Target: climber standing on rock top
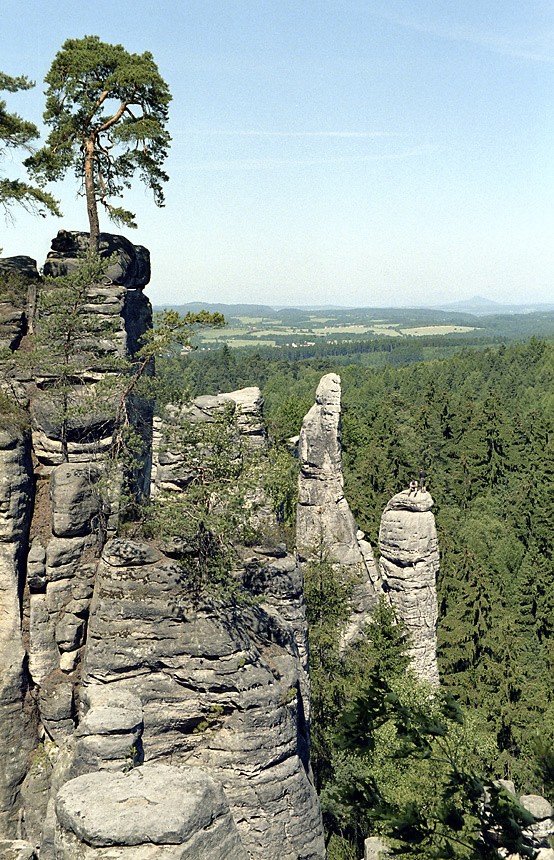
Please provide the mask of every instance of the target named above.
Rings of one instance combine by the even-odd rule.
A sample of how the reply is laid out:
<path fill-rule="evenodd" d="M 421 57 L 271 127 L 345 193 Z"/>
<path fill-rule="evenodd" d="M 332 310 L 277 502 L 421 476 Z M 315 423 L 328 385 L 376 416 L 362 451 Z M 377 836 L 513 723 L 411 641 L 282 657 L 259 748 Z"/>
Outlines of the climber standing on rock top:
<path fill-rule="evenodd" d="M 420 468 L 419 473 L 419 485 L 421 489 L 422 492 L 426 492 L 426 482 L 427 476 L 425 470 L 422 468 Z"/>

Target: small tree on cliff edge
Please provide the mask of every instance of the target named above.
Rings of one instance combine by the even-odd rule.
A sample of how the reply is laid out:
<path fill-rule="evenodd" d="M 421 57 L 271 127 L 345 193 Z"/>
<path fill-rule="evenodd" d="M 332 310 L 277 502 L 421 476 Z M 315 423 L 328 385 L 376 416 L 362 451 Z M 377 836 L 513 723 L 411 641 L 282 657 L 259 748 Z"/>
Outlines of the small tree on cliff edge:
<path fill-rule="evenodd" d="M 41 182 L 61 180 L 69 169 L 73 169 L 84 190 L 90 227 L 90 249 L 98 251 L 99 237 L 98 201 L 105 207 L 111 220 L 120 226 L 136 227 L 134 213 L 110 202 L 130 186 L 132 177 L 138 172 L 142 181 L 152 190 L 156 205 L 164 206 L 163 183 L 169 178 L 162 168 L 170 143 L 166 126 L 171 95 L 150 53 L 130 54 L 122 46 L 103 43 L 97 36 L 86 36 L 81 39 L 68 39 L 57 54 L 45 79 L 48 86 L 44 121 L 52 129 L 43 148 L 27 159 L 25 164 Z"/>

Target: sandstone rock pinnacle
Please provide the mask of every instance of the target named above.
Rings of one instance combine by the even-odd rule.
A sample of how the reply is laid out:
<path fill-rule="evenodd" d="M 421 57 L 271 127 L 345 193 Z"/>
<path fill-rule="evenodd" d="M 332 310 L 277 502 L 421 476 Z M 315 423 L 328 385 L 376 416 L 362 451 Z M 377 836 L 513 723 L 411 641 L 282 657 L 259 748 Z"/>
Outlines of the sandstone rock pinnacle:
<path fill-rule="evenodd" d="M 341 381 L 338 375 L 331 373 L 322 378 L 316 392 L 316 402 L 304 418 L 299 443 L 300 474 L 298 488 L 297 525 L 296 537 L 299 556 L 304 561 L 309 560 L 319 545 L 324 545 L 333 562 L 355 576 L 357 581 L 352 597 L 352 613 L 343 635 L 344 646 L 359 634 L 364 624 L 368 621 L 382 591 L 379 574 L 370 544 L 358 528 L 344 494 L 340 424 L 341 402 Z"/>
<path fill-rule="evenodd" d="M 323 543 L 337 566 L 345 570 L 345 576 L 356 575 L 359 581 L 352 596 L 352 613 L 342 638 L 343 648 L 356 638 L 371 616 L 379 597 L 383 596 L 393 607 L 399 620 L 404 622 L 410 634 L 410 653 L 413 659 L 413 668 L 418 677 L 434 685 L 438 684 L 436 645 L 437 610 L 436 579 L 439 563 L 437 536 L 432 512 L 433 500 L 428 492 L 411 494 L 407 490 L 395 495 L 387 505 L 382 517 L 379 544 L 381 556 L 379 570 L 375 563 L 371 546 L 358 529 L 344 494 L 340 432 L 341 378 L 331 372 L 322 378 L 316 392 L 315 404 L 305 416 L 299 440 L 300 475 L 297 514 L 297 546 L 301 560 L 308 561 L 315 556 L 314 549 Z"/>
<path fill-rule="evenodd" d="M 406 489 L 394 496 L 387 505 L 381 519 L 379 540 L 381 576 L 391 604 L 408 628 L 411 641 L 409 652 L 413 659 L 413 668 L 418 677 L 436 686 L 439 682 L 436 651 L 437 646 L 436 633 L 438 612 L 436 590 L 436 578 L 439 567 L 439 551 L 434 517 L 431 511 L 433 500 L 428 491 L 410 495 Z"/>

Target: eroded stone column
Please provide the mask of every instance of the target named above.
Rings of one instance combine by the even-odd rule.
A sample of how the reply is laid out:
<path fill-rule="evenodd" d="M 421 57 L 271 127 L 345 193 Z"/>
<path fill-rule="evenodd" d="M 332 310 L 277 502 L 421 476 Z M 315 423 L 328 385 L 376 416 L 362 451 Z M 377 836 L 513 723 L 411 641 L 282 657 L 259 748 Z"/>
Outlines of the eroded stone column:
<path fill-rule="evenodd" d="M 387 505 L 381 519 L 379 542 L 381 575 L 391 603 L 400 619 L 405 623 L 410 635 L 410 645 L 409 652 L 413 659 L 413 668 L 417 676 L 435 686 L 439 683 L 437 660 L 437 625 L 438 611 L 436 587 L 436 580 L 439 567 L 439 551 L 434 517 L 431 509 L 434 503 L 429 493 L 419 492 L 413 496 L 406 490 L 393 497 Z"/>
<path fill-rule="evenodd" d="M 297 545 L 299 557 L 305 562 L 315 558 L 323 551 L 333 563 L 344 570 L 347 577 L 355 577 L 356 583 L 351 600 L 351 616 L 343 634 L 343 647 L 355 639 L 371 616 L 382 590 L 379 573 L 371 546 L 357 526 L 344 494 L 340 424 L 341 404 L 341 381 L 338 375 L 331 373 L 322 378 L 316 392 L 316 402 L 304 418 L 299 440 L 300 473 L 298 484 L 297 527 Z"/>

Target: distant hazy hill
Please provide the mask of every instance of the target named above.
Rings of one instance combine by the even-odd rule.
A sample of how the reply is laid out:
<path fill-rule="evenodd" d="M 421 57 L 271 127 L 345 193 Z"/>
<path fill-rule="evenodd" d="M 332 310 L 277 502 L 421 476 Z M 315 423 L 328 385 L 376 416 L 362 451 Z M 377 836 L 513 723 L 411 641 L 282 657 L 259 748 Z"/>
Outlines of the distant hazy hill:
<path fill-rule="evenodd" d="M 206 310 L 212 313 L 218 312 L 228 316 L 234 316 L 275 317 L 276 313 L 275 309 L 269 306 L 254 304 L 232 304 L 214 303 L 197 301 L 179 305 L 170 304 L 154 306 L 154 310 L 158 311 L 165 307 L 177 311 L 181 314 L 185 314 L 189 312 L 195 313 L 201 310 Z"/>
<path fill-rule="evenodd" d="M 503 304 L 478 296 L 469 299 L 430 306 L 408 306 L 404 308 L 350 307 L 333 305 L 285 306 L 281 305 L 273 306 L 257 304 L 227 304 L 196 301 L 178 305 L 160 305 L 153 307 L 156 312 L 167 306 L 184 315 L 187 311 L 197 312 L 203 309 L 213 312 L 223 313 L 227 318 L 242 316 L 263 317 L 269 319 L 298 319 L 310 313 L 322 311 L 351 314 L 356 311 L 363 312 L 387 312 L 388 317 L 401 318 L 416 311 L 425 314 L 431 314 L 438 311 L 450 313 L 470 314 L 476 316 L 512 314 L 524 314 L 554 311 L 554 303 Z"/>
<path fill-rule="evenodd" d="M 469 313 L 479 316 L 487 315 L 506 314 L 524 314 L 545 311 L 550 311 L 554 309 L 554 304 L 538 303 L 521 305 L 507 304 L 503 304 L 478 296 L 476 296 L 470 299 L 437 305 L 433 305 L 433 309 L 449 311 L 455 311 Z"/>

